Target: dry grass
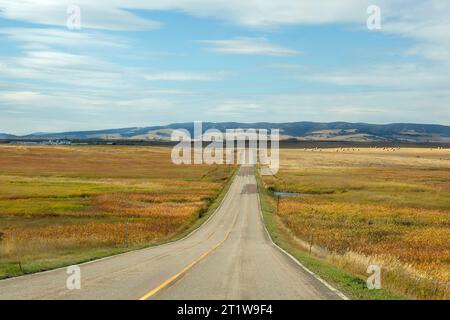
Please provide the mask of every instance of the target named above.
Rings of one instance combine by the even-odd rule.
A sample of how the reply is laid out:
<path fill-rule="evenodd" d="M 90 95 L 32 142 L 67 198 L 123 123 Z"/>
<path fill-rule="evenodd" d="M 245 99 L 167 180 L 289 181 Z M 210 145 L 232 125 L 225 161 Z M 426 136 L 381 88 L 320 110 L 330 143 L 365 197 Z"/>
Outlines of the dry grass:
<path fill-rule="evenodd" d="M 385 269 L 384 283 L 386 287 L 411 296 L 425 298 L 449 298 L 450 260 L 450 150 L 410 149 L 329 149 L 325 150 L 282 150 L 281 171 L 276 177 L 264 177 L 265 184 L 273 190 L 298 192 L 308 194 L 301 197 L 285 198 L 280 201 L 279 215 L 288 231 L 297 237 L 306 250 L 312 241 L 316 253 L 348 270 L 364 275 L 369 263 L 378 263 Z"/>
<path fill-rule="evenodd" d="M 106 251 L 120 248 L 142 246 L 167 240 L 185 230 L 196 221 L 222 189 L 233 168 L 228 166 L 176 166 L 171 163 L 169 148 L 138 147 L 74 147 L 0 146 L 0 278 L 18 274 L 17 263 L 19 259 L 25 272 L 34 271 L 36 265 L 45 269 L 59 259 L 65 260 L 72 255 L 90 258 L 90 253 L 101 249 Z M 50 265 L 44 263 L 51 258 Z"/>

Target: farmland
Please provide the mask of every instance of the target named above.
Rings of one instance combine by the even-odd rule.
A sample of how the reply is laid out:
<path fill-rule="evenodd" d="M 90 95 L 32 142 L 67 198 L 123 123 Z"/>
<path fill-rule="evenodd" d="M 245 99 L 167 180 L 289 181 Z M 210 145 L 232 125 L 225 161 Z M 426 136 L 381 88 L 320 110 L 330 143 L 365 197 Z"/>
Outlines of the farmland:
<path fill-rule="evenodd" d="M 171 240 L 184 234 L 203 221 L 210 206 L 222 191 L 233 171 L 232 166 L 177 166 L 171 163 L 169 148 L 146 147 L 88 146 L 14 146 L 0 146 L 0 278 L 62 266 Z"/>
<path fill-rule="evenodd" d="M 341 149 L 286 149 L 281 151 L 281 168 L 276 177 L 263 177 L 263 182 L 269 191 L 299 192 L 300 196 L 281 198 L 278 205 L 278 211 L 274 218 L 278 227 L 294 246 L 330 265 L 351 273 L 364 280 L 368 277 L 366 270 L 369 265 L 376 264 L 382 267 L 382 284 L 384 288 L 410 298 L 446 299 L 450 297 L 449 285 L 450 273 L 450 149 L 361 148 Z M 276 199 L 272 197 L 270 201 L 273 208 L 277 207 Z"/>

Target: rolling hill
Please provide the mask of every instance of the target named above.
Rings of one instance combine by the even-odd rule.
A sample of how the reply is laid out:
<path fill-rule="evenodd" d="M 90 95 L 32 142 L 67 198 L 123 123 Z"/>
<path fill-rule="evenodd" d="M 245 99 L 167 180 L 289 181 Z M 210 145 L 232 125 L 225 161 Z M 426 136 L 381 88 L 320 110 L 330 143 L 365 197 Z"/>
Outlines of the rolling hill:
<path fill-rule="evenodd" d="M 9 134 L 4 133 L 0 133 L 0 139 L 10 139 L 17 138 L 17 136 Z"/>

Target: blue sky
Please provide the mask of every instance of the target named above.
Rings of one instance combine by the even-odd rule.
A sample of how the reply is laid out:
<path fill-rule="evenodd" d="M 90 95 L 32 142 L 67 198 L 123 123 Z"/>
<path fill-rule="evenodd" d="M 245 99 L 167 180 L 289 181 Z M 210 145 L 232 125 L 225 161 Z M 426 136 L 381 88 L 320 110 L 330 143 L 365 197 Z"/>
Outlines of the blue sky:
<path fill-rule="evenodd" d="M 375 1 L 357 0 L 323 1 L 301 0 L 221 1 L 192 0 L 106 1 L 0 0 L 0 132 L 21 134 L 39 131 L 61 131 L 143 126 L 199 120 L 204 121 L 280 122 L 297 121 L 342 121 L 378 123 L 409 122 L 450 124 L 450 3 L 445 0 L 383 0 Z M 367 6 L 377 4 L 381 10 L 382 24 L 380 30 L 367 30 Z M 78 5 L 81 13 L 81 30 L 68 30 L 67 25 L 67 6 Z"/>

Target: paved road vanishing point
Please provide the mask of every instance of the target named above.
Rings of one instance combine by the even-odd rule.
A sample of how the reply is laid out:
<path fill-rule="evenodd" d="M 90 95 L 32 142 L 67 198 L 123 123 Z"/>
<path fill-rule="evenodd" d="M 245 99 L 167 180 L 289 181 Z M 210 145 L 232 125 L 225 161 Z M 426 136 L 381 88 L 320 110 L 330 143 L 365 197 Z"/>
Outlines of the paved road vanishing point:
<path fill-rule="evenodd" d="M 253 167 L 241 167 L 221 205 L 207 222 L 189 236 L 179 241 L 156 247 L 131 252 L 79 265 L 81 269 L 81 290 L 68 290 L 66 286 L 68 275 L 65 268 L 0 281 L 0 299 L 195 299 L 343 299 L 341 294 L 306 270 L 299 264 L 273 244 L 266 231 L 262 219 Z"/>

